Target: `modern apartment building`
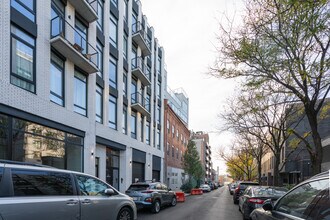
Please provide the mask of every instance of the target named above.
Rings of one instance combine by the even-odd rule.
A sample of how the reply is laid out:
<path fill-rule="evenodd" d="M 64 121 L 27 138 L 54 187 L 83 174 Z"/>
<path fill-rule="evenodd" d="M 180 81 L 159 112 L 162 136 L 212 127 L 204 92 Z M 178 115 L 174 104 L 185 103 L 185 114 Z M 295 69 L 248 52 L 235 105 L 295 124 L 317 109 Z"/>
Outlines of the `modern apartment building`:
<path fill-rule="evenodd" d="M 200 156 L 202 164 L 205 170 L 205 181 L 209 181 L 214 180 L 214 176 L 212 174 L 213 165 L 211 155 L 211 147 L 209 144 L 209 137 L 208 133 L 201 131 L 197 131 L 199 132 L 192 132 L 191 135 L 191 140 L 195 142 L 195 144 Z"/>
<path fill-rule="evenodd" d="M 0 159 L 38 163 L 93 174 L 105 180 L 121 191 L 125 191 L 132 182 L 155 179 L 163 181 L 164 154 L 163 147 L 164 113 L 163 100 L 165 88 L 164 83 L 164 51 L 155 37 L 153 28 L 148 25 L 146 16 L 143 15 L 140 1 L 130 0 L 32 0 L 27 1 L 13 0 L 1 0 L 0 5 L 0 95 Z"/>
<path fill-rule="evenodd" d="M 187 147 L 190 136 L 190 132 L 187 126 L 188 117 L 182 118 L 179 113 L 172 108 L 174 106 L 182 106 L 181 102 L 188 103 L 187 95 L 181 96 L 184 93 L 177 93 L 178 95 L 177 97 L 175 93 L 169 93 L 167 92 L 165 96 L 170 98 L 164 100 L 164 121 L 166 124 L 166 128 L 164 132 L 165 159 L 165 172 L 164 172 L 167 185 L 173 190 L 179 190 L 181 186 L 187 177 L 182 166 L 183 156 Z M 187 107 L 188 110 L 188 104 Z"/>

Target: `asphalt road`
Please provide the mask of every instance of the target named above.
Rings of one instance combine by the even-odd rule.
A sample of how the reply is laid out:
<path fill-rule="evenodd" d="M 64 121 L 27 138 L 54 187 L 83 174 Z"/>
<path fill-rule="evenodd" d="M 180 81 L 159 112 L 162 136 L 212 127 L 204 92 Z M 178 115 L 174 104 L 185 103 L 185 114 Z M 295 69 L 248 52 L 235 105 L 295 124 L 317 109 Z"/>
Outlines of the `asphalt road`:
<path fill-rule="evenodd" d="M 225 186 L 220 188 L 209 193 L 205 193 L 202 195 L 187 196 L 186 201 L 182 203 L 178 203 L 175 207 L 168 207 L 164 208 L 157 214 L 150 213 L 149 210 L 142 210 L 138 211 L 138 220 L 242 220 L 242 215 L 238 210 L 238 206 L 233 204 L 232 196 L 230 194 L 227 186 Z"/>

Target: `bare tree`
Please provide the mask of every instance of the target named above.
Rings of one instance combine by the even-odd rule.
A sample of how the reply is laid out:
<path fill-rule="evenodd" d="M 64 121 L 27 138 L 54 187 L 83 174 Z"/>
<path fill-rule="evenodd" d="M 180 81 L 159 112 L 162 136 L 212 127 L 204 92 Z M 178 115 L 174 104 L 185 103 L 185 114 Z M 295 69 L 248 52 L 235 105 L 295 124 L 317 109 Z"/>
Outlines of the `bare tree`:
<path fill-rule="evenodd" d="M 319 1 L 311 0 L 300 1 L 296 0 L 246 0 L 246 13 L 243 19 L 243 25 L 234 30 L 233 23 L 228 29 L 224 25 L 220 25 L 219 43 L 220 41 L 219 56 L 216 64 L 212 71 L 213 75 L 224 78 L 245 77 L 246 85 L 256 88 L 270 81 L 282 86 L 270 88 L 273 93 L 284 93 L 289 92 L 297 98 L 302 104 L 311 129 L 311 133 L 313 141 L 313 147 L 309 150 L 314 174 L 321 172 L 322 154 L 323 154 L 320 134 L 318 128 L 318 115 L 322 109 L 325 100 L 329 93 L 330 87 L 330 2 L 323 0 Z"/>

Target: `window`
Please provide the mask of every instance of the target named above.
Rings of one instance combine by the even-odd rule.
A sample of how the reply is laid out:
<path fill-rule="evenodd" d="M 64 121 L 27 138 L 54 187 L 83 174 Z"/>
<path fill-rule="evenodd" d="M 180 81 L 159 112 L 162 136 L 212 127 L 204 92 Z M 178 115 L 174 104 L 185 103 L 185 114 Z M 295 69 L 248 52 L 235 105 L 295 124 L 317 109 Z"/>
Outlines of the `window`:
<path fill-rule="evenodd" d="M 117 129 L 117 98 L 111 95 L 110 94 L 109 101 L 109 127 L 113 129 Z"/>
<path fill-rule="evenodd" d="M 128 42 L 126 34 L 124 34 L 123 39 L 123 57 L 127 62 L 127 52 Z"/>
<path fill-rule="evenodd" d="M 12 84 L 29 91 L 35 93 L 35 62 L 35 39 L 21 30 L 16 27 L 12 25 L 11 28 L 11 64 L 11 76 L 10 80 Z"/>
<path fill-rule="evenodd" d="M 123 108 L 122 121 L 122 130 L 123 134 L 127 134 L 127 108 L 124 104 Z"/>
<path fill-rule="evenodd" d="M 172 157 L 174 157 L 174 146 L 172 146 Z"/>
<path fill-rule="evenodd" d="M 161 99 L 161 83 L 159 82 L 157 82 L 157 98 L 160 99 Z"/>
<path fill-rule="evenodd" d="M 99 29 L 103 31 L 103 11 L 104 5 L 103 0 L 97 0 L 97 12 L 98 16 L 97 25 L 99 28 Z"/>
<path fill-rule="evenodd" d="M 137 24 L 137 17 L 138 17 L 134 12 L 133 10 L 132 17 L 132 33 L 135 34 L 133 33 L 137 32 L 137 27 L 138 29 Z"/>
<path fill-rule="evenodd" d="M 136 114 L 137 113 L 133 112 L 131 114 L 131 137 L 135 139 L 136 139 Z"/>
<path fill-rule="evenodd" d="M 159 149 L 160 151 L 161 147 L 161 138 L 160 131 L 161 130 L 157 129 L 157 149 Z"/>
<path fill-rule="evenodd" d="M 147 94 L 146 97 L 146 108 L 150 113 L 151 109 L 151 105 L 150 103 L 151 97 L 151 95 Z"/>
<path fill-rule="evenodd" d="M 158 56 L 157 65 L 157 71 L 159 75 L 161 72 L 161 57 Z"/>
<path fill-rule="evenodd" d="M 115 89 L 117 88 L 117 60 L 115 59 L 111 56 L 110 55 L 109 68 L 109 85 Z"/>
<path fill-rule="evenodd" d="M 123 17 L 124 21 L 127 22 L 128 13 L 127 0 L 124 0 L 123 9 L 124 14 Z"/>
<path fill-rule="evenodd" d="M 76 69 L 75 68 L 74 77 L 74 111 L 82 115 L 86 116 L 87 114 L 87 77 Z"/>
<path fill-rule="evenodd" d="M 50 69 L 51 67 L 50 74 L 50 100 L 55 103 L 59 105 L 64 106 L 64 61 L 51 51 L 51 62 Z"/>
<path fill-rule="evenodd" d="M 34 0 L 11 0 L 11 7 L 15 8 L 16 10 L 20 12 L 30 20 L 33 22 L 35 22 L 36 8 L 36 1 Z"/>
<path fill-rule="evenodd" d="M 310 212 L 307 212 L 307 216 L 305 211 L 309 208 L 309 205 L 313 204 L 313 200 L 316 198 L 317 200 L 322 190 L 323 190 L 329 187 L 329 179 L 324 179 L 326 180 L 322 180 L 310 182 L 303 185 L 302 185 L 284 196 L 276 205 L 274 209 L 275 210 L 280 213 L 283 213 L 295 216 L 300 218 L 307 219 L 308 217 L 308 213 Z"/>
<path fill-rule="evenodd" d="M 118 5 L 118 0 L 111 0 L 111 2 L 117 9 Z M 111 7 L 111 6 L 110 5 L 110 7 Z"/>
<path fill-rule="evenodd" d="M 81 175 L 76 175 L 80 193 L 80 195 L 85 196 L 106 196 L 105 191 L 105 190 L 110 188 L 110 186 L 109 186 L 103 182 L 95 178 L 89 176 Z"/>
<path fill-rule="evenodd" d="M 170 132 L 170 123 L 168 119 L 167 121 L 167 130 L 169 134 Z"/>
<path fill-rule="evenodd" d="M 74 31 L 75 44 L 79 47 L 80 51 L 82 54 L 86 54 L 87 52 L 87 38 L 88 34 L 87 33 L 88 27 L 81 21 L 76 17 L 75 20 L 75 33 Z"/>
<path fill-rule="evenodd" d="M 161 120 L 160 122 L 161 114 L 161 110 L 159 106 L 157 106 L 157 123 L 160 124 Z"/>
<path fill-rule="evenodd" d="M 143 142 L 144 140 L 144 118 L 142 115 L 140 121 L 140 126 L 141 130 L 140 133 L 140 141 Z"/>
<path fill-rule="evenodd" d="M 47 195 L 60 196 L 73 195 L 73 185 L 70 174 L 57 172 L 38 171 L 22 169 L 12 169 L 11 174 L 12 172 L 12 177 L 14 192 L 14 196 L 43 196 Z"/>
<path fill-rule="evenodd" d="M 127 74 L 125 70 L 123 73 L 123 96 L 126 97 L 127 97 Z"/>
<path fill-rule="evenodd" d="M 172 125 L 172 137 L 176 136 L 174 135 L 175 131 L 174 125 Z"/>
<path fill-rule="evenodd" d="M 146 123 L 146 142 L 149 146 L 150 144 L 150 123 L 148 120 Z"/>
<path fill-rule="evenodd" d="M 103 121 L 103 89 L 99 86 L 97 84 L 96 89 L 96 121 L 100 123 L 104 122 Z"/>
<path fill-rule="evenodd" d="M 96 44 L 97 56 L 97 65 L 99 69 L 100 70 L 96 73 L 102 78 L 103 78 L 103 47 L 101 43 L 97 40 Z"/>
<path fill-rule="evenodd" d="M 169 143 L 167 141 L 167 155 L 169 155 L 170 147 L 169 148 Z"/>
<path fill-rule="evenodd" d="M 51 37 L 54 37 L 61 34 L 61 32 L 64 36 L 65 32 L 64 27 L 65 9 L 65 6 L 61 0 L 52 0 L 51 5 Z"/>
<path fill-rule="evenodd" d="M 132 79 L 131 82 L 131 103 L 134 104 L 137 102 L 137 81 L 134 79 Z"/>
<path fill-rule="evenodd" d="M 177 147 L 176 150 L 176 158 L 179 159 L 179 151 Z"/>
<path fill-rule="evenodd" d="M 118 27 L 118 22 L 111 14 L 110 17 L 110 32 L 109 36 L 110 38 L 110 42 L 113 47 L 117 48 L 117 37 L 118 29 L 117 31 Z"/>
<path fill-rule="evenodd" d="M 133 69 L 137 68 L 137 63 L 138 65 L 137 60 L 137 48 L 133 45 L 132 44 L 131 57 L 131 62 L 132 60 L 131 64 L 132 68 Z"/>

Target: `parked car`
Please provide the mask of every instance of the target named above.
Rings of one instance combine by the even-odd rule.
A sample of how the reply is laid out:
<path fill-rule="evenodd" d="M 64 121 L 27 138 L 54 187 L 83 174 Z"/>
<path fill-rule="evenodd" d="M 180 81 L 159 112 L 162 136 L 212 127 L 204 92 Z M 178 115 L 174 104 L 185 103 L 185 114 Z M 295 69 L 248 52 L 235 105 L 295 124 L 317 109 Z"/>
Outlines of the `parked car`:
<path fill-rule="evenodd" d="M 27 163 L 1 160 L 0 163 L 0 220 L 39 220 L 78 219 L 85 220 L 132 219 L 137 219 L 137 212 L 135 204 L 132 199 L 128 196 L 119 192 L 110 185 L 95 177 L 87 174 Z"/>
<path fill-rule="evenodd" d="M 233 183 L 229 184 L 229 191 L 231 195 L 233 195 L 235 188 L 236 190 L 237 183 Z"/>
<path fill-rule="evenodd" d="M 266 200 L 261 208 L 256 209 L 251 213 L 250 218 L 253 220 L 274 220 L 285 219 L 289 220 L 298 219 L 330 219 L 330 210 L 329 181 L 330 183 L 329 171 L 322 173 L 317 175 L 299 184 L 292 189 L 280 198 L 273 204 L 270 200 Z"/>
<path fill-rule="evenodd" d="M 168 189 L 166 185 L 162 183 L 158 182 L 153 182 L 149 183 L 145 182 L 137 182 L 139 183 L 134 183 L 130 185 L 130 186 L 126 192 L 126 194 L 133 198 L 134 201 L 138 209 L 147 208 L 148 208 L 154 213 L 158 213 L 161 209 L 162 206 L 170 205 L 171 206 L 175 206 L 177 203 L 175 192 L 171 191 L 171 189 Z"/>
<path fill-rule="evenodd" d="M 201 184 L 199 188 L 203 190 L 203 192 L 210 192 L 211 191 L 211 187 L 207 184 L 202 184 L 202 186 Z"/>
<path fill-rule="evenodd" d="M 239 182 L 233 193 L 233 200 L 234 204 L 238 204 L 239 199 L 239 195 L 240 197 L 241 195 L 245 190 L 248 186 L 255 185 L 259 185 L 259 183 L 255 182 L 245 181 L 241 181 L 243 182 Z"/>
<path fill-rule="evenodd" d="M 239 209 L 242 213 L 243 217 L 243 219 L 249 219 L 250 213 L 255 209 L 261 207 L 265 200 L 269 199 L 273 202 L 274 202 L 288 191 L 287 188 L 282 187 L 262 186 L 249 186 L 239 198 Z"/>

